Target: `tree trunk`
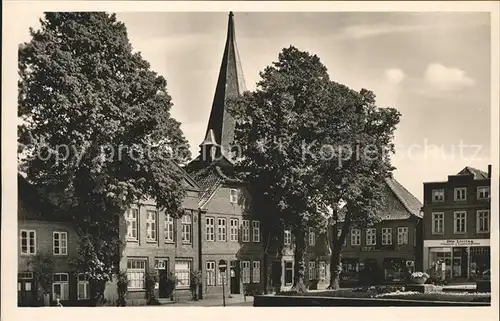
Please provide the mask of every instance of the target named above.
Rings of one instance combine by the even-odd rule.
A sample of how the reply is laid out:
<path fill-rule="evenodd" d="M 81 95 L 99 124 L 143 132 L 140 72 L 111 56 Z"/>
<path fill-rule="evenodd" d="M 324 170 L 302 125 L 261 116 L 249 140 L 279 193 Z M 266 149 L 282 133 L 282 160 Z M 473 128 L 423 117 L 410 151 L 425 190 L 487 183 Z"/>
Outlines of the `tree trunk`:
<path fill-rule="evenodd" d="M 305 234 L 303 230 L 299 230 L 297 229 L 294 234 L 295 239 L 294 260 L 294 282 L 291 290 L 300 293 L 304 293 L 308 291 L 304 282 L 305 266 L 305 259 L 306 249 Z"/>
<path fill-rule="evenodd" d="M 90 287 L 92 302 L 93 306 L 103 306 L 105 303 L 104 293 L 106 284 L 107 283 L 106 281 L 98 280 L 93 280 L 95 281 L 91 281 L 91 285 Z"/>
<path fill-rule="evenodd" d="M 330 258 L 330 283 L 328 287 L 328 289 L 330 289 L 335 290 L 340 288 L 339 284 L 341 271 L 342 271 L 341 262 L 341 246 L 338 244 L 334 244 L 338 242 L 334 242 L 333 246 L 332 247 L 332 252 Z"/>

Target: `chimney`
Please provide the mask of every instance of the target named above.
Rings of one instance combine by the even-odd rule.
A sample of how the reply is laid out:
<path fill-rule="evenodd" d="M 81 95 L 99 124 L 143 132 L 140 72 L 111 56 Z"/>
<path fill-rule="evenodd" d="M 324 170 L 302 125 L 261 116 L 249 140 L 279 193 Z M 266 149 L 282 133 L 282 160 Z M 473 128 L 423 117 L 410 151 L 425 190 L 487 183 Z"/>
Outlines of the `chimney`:
<path fill-rule="evenodd" d="M 492 164 L 488 165 L 488 178 L 491 178 L 491 165 Z"/>

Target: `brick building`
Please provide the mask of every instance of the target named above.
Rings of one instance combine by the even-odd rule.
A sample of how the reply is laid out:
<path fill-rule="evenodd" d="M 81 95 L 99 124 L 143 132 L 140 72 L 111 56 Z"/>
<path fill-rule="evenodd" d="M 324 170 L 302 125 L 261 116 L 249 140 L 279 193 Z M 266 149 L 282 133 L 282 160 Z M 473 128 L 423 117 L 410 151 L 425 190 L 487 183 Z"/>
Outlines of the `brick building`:
<path fill-rule="evenodd" d="M 449 175 L 447 181 L 431 182 L 424 183 L 424 200 L 423 264 L 425 270 L 436 270 L 443 271 L 447 280 L 454 281 L 462 281 L 475 278 L 485 271 L 490 269 L 490 204 L 491 164 L 486 172 L 470 167 L 466 167 L 455 175 Z"/>

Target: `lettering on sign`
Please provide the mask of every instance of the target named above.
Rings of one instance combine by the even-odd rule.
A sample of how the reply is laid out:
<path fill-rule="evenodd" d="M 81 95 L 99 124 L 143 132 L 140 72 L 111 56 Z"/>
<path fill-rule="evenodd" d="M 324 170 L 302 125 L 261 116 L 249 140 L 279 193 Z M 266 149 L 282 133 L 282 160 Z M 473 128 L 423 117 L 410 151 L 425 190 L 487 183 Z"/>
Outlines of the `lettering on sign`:
<path fill-rule="evenodd" d="M 441 245 L 448 246 L 469 246 L 480 245 L 480 243 L 475 240 L 471 239 L 458 239 L 454 240 L 445 240 L 441 242 Z"/>

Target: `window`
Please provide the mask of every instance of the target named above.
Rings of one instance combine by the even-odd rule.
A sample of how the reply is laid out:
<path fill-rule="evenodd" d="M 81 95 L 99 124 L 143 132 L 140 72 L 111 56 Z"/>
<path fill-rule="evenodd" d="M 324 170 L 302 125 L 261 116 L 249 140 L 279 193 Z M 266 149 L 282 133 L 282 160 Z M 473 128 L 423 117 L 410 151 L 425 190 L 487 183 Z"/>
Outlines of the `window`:
<path fill-rule="evenodd" d="M 382 228 L 382 245 L 391 245 L 392 243 L 392 228 Z"/>
<path fill-rule="evenodd" d="M 293 262 L 289 261 L 285 261 L 285 285 L 291 285 L 293 282 Z"/>
<path fill-rule="evenodd" d="M 444 224 L 444 213 L 432 213 L 432 234 L 443 234 Z"/>
<path fill-rule="evenodd" d="M 174 221 L 173 217 L 168 214 L 166 214 L 165 217 L 164 225 L 165 241 L 168 242 L 174 242 Z"/>
<path fill-rule="evenodd" d="M 260 222 L 258 221 L 252 221 L 252 232 L 253 242 L 256 243 L 260 242 Z"/>
<path fill-rule="evenodd" d="M 432 192 L 432 202 L 440 202 L 444 201 L 444 189 L 433 189 Z"/>
<path fill-rule="evenodd" d="M 250 242 L 250 221 L 248 220 L 242 220 L 242 241 L 245 242 Z"/>
<path fill-rule="evenodd" d="M 460 187 L 462 188 L 455 188 L 454 191 L 454 196 L 455 194 L 454 200 L 457 201 L 465 201 L 467 198 L 467 194 L 466 196 L 467 189 L 464 187 Z"/>
<path fill-rule="evenodd" d="M 308 271 L 309 275 L 309 280 L 314 280 L 315 278 L 315 262 L 313 261 L 309 261 L 308 265 L 309 267 Z"/>
<path fill-rule="evenodd" d="M 53 300 L 56 300 L 58 298 L 61 300 L 68 300 L 69 298 L 69 281 L 68 274 L 66 273 L 57 273 L 53 275 L 52 291 L 53 295 Z"/>
<path fill-rule="evenodd" d="M 361 231 L 358 229 L 351 229 L 351 245 L 354 246 L 360 246 L 361 244 Z"/>
<path fill-rule="evenodd" d="M 154 266 L 155 270 L 168 270 L 167 265 L 168 267 L 168 259 L 155 259 L 155 264 Z"/>
<path fill-rule="evenodd" d="M 238 234 L 239 224 L 238 219 L 230 219 L 230 241 L 233 242 L 238 242 Z"/>
<path fill-rule="evenodd" d="M 291 231 L 287 230 L 285 230 L 284 233 L 284 245 L 291 245 Z"/>
<path fill-rule="evenodd" d="M 53 232 L 53 254 L 56 255 L 67 255 L 67 233 L 65 232 Z"/>
<path fill-rule="evenodd" d="M 490 195 L 490 188 L 487 186 L 479 186 L 481 187 L 477 187 L 477 199 L 489 199 Z"/>
<path fill-rule="evenodd" d="M 321 280 L 325 280 L 326 278 L 326 263 L 324 261 L 320 261 L 319 264 L 319 279 Z"/>
<path fill-rule="evenodd" d="M 374 228 L 370 228 L 366 230 L 366 245 L 376 245 L 376 229 Z"/>
<path fill-rule="evenodd" d="M 148 210 L 146 213 L 146 219 L 147 241 L 156 241 L 156 231 L 157 227 L 156 224 L 156 220 L 157 212 L 152 210 Z"/>
<path fill-rule="evenodd" d="M 398 227 L 397 232 L 398 232 L 397 236 L 398 240 L 398 244 L 408 244 L 408 227 Z"/>
<path fill-rule="evenodd" d="M 182 216 L 181 220 L 182 230 L 182 242 L 185 243 L 191 243 L 192 231 L 192 223 L 191 214 L 187 213 L 186 213 Z"/>
<path fill-rule="evenodd" d="M 253 261 L 252 264 L 253 264 L 252 269 L 252 279 L 253 283 L 260 283 L 260 261 Z"/>
<path fill-rule="evenodd" d="M 224 218 L 218 218 L 218 241 L 226 241 L 226 219 Z"/>
<path fill-rule="evenodd" d="M 130 209 L 126 211 L 127 236 L 127 240 L 133 241 L 137 241 L 138 239 L 138 209 Z"/>
<path fill-rule="evenodd" d="M 316 239 L 315 232 L 311 229 L 313 228 L 309 228 L 309 232 L 308 236 L 309 240 L 309 244 L 310 246 L 314 246 L 315 245 L 315 241 Z"/>
<path fill-rule="evenodd" d="M 206 264 L 206 270 L 207 286 L 214 286 L 216 285 L 215 272 L 215 261 L 207 261 Z"/>
<path fill-rule="evenodd" d="M 88 278 L 84 275 L 86 274 L 78 274 L 77 279 L 77 285 L 78 289 L 77 298 L 79 300 L 86 300 L 90 299 L 89 288 L 89 283 Z"/>
<path fill-rule="evenodd" d="M 454 233 L 465 233 L 466 227 L 466 212 L 460 211 L 462 212 L 454 212 Z"/>
<path fill-rule="evenodd" d="M 127 261 L 127 277 L 129 282 L 128 289 L 144 289 L 145 287 L 146 260 L 142 259 L 133 259 Z"/>
<path fill-rule="evenodd" d="M 238 200 L 238 190 L 234 189 L 231 189 L 230 192 L 230 203 L 236 204 Z"/>
<path fill-rule="evenodd" d="M 191 260 L 177 260 L 176 259 L 174 268 L 175 274 L 178 280 L 178 288 L 189 288 L 190 282 L 191 264 Z"/>
<path fill-rule="evenodd" d="M 21 250 L 21 254 L 31 255 L 36 254 L 36 231 L 34 230 L 21 230 L 20 232 Z"/>
<path fill-rule="evenodd" d="M 242 279 L 244 284 L 246 284 L 250 283 L 250 261 L 243 261 L 241 262 L 242 272 Z"/>
<path fill-rule="evenodd" d="M 209 241 L 215 241 L 214 232 L 214 218 L 212 217 L 207 217 L 206 220 L 206 240 Z"/>
<path fill-rule="evenodd" d="M 489 232 L 490 212 L 489 210 L 480 210 L 478 211 L 477 212 L 477 233 L 487 233 Z"/>

